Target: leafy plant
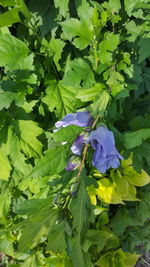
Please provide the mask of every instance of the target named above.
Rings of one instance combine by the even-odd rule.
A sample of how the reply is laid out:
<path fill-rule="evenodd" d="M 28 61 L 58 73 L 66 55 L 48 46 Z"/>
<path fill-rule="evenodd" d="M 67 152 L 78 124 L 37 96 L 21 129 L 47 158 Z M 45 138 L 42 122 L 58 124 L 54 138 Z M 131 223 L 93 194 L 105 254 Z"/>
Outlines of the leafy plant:
<path fill-rule="evenodd" d="M 34 267 L 41 266 L 88 267 L 92 266 L 109 267 L 131 267 L 135 265 L 140 255 L 139 244 L 143 243 L 146 248 L 149 240 L 150 216 L 149 198 L 150 184 L 150 121 L 149 108 L 150 92 L 149 86 L 150 78 L 149 44 L 150 36 L 149 13 L 150 5 L 149 0 L 103 0 L 99 1 L 93 0 L 50 0 L 0 0 L 0 204 L 0 250 L 3 263 L 7 266 L 25 266 Z"/>

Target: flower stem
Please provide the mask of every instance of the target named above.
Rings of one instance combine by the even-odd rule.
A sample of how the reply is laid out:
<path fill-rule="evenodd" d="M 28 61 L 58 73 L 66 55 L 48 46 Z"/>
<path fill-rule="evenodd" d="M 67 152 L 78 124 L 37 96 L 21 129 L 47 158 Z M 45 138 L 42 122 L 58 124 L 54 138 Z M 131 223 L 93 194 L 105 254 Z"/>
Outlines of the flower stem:
<path fill-rule="evenodd" d="M 79 171 L 77 175 L 77 181 L 79 181 L 79 178 L 80 176 L 85 162 L 86 156 L 88 149 L 88 144 L 86 144 L 83 151 L 83 155 L 81 163 L 79 167 Z M 91 129 L 93 129 L 95 127 L 98 120 L 100 116 L 99 114 L 93 122 Z"/>

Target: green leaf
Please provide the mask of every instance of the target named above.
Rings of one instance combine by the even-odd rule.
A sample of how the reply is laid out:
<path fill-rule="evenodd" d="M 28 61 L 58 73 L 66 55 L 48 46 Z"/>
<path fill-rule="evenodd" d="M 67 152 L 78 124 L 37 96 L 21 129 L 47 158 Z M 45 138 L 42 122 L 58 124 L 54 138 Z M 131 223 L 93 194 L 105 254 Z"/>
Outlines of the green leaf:
<path fill-rule="evenodd" d="M 19 139 L 13 132 L 10 140 L 11 143 L 10 148 L 10 158 L 13 165 L 15 169 L 15 171 L 19 171 L 20 172 L 24 175 L 28 174 L 31 171 L 32 167 L 31 165 L 26 163 L 26 159 L 25 155 L 20 151 L 22 150 L 20 144 Z"/>
<path fill-rule="evenodd" d="M 78 135 L 82 132 L 83 128 L 82 127 L 74 126 L 76 125 L 71 125 L 67 127 L 65 127 L 56 132 L 52 134 L 52 136 L 55 142 L 66 142 L 66 141 L 70 144 L 72 144 Z"/>
<path fill-rule="evenodd" d="M 141 145 L 143 140 L 145 140 L 149 138 L 150 138 L 150 129 L 148 128 L 144 129 L 140 129 L 136 131 L 128 133 L 125 134 L 125 145 L 127 149 L 131 149 L 133 148 Z"/>
<path fill-rule="evenodd" d="M 112 11 L 118 13 L 121 7 L 121 5 L 120 0 L 109 0 L 109 3 L 112 9 Z"/>
<path fill-rule="evenodd" d="M 137 173 L 133 168 L 134 167 L 130 166 L 124 169 L 124 178 L 128 180 L 128 182 L 134 185 L 139 186 L 143 186 L 149 183 L 150 183 L 150 176 L 143 170 L 142 169 L 141 173 Z"/>
<path fill-rule="evenodd" d="M 37 177 L 44 176 L 48 175 L 51 176 L 55 174 L 59 174 L 65 167 L 67 164 L 67 159 L 66 161 L 68 154 L 68 147 L 67 145 L 63 145 L 61 146 L 57 146 L 53 148 L 46 151 L 45 156 L 42 157 L 36 164 L 32 171 L 29 175 L 31 177 Z"/>
<path fill-rule="evenodd" d="M 10 164 L 8 158 L 0 148 L 0 171 L 1 169 L 0 174 L 0 179 L 4 180 L 8 180 L 9 178 L 11 169 L 12 169 Z"/>
<path fill-rule="evenodd" d="M 61 69 L 59 62 L 59 61 L 61 58 L 62 53 L 65 45 L 65 42 L 60 39 L 58 39 L 52 38 L 49 43 L 45 40 L 44 39 L 42 43 L 44 47 L 46 47 L 48 53 L 50 57 L 53 57 L 53 59 L 58 71 L 62 70 Z"/>
<path fill-rule="evenodd" d="M 50 203 L 50 198 L 46 198 L 48 199 L 36 199 L 26 200 L 22 202 L 17 204 L 14 209 L 14 212 L 22 215 L 32 215 L 32 214 L 37 212 L 38 210 L 38 212 L 44 208 L 44 207 Z"/>
<path fill-rule="evenodd" d="M 12 242 L 7 238 L 6 237 L 2 237 L 2 239 L 0 239 L 0 251 L 6 254 L 7 255 L 14 257 L 14 250 Z"/>
<path fill-rule="evenodd" d="M 74 112 L 75 110 L 76 102 L 75 98 L 76 92 L 77 92 L 75 88 L 69 85 L 63 85 L 62 82 L 58 82 L 53 80 L 48 83 L 48 86 L 46 90 L 46 96 L 42 98 L 42 102 L 44 102 L 48 107 L 51 112 L 54 111 L 55 111 L 59 119 L 63 117 L 68 113 Z"/>
<path fill-rule="evenodd" d="M 98 53 L 100 61 L 103 64 L 110 65 L 113 59 L 112 56 L 113 56 L 113 52 L 118 46 L 120 42 L 120 38 L 119 34 L 115 34 L 112 32 L 105 32 L 103 40 L 100 42 L 99 47 L 99 53 Z"/>
<path fill-rule="evenodd" d="M 2 14 L 0 14 L 0 27 L 8 26 L 14 23 L 16 23 L 20 21 L 20 16 L 19 18 L 18 11 L 19 11 L 18 8 L 13 8 L 9 10 Z"/>
<path fill-rule="evenodd" d="M 8 189 L 4 192 L 1 192 L 0 197 L 0 204 L 1 202 L 0 209 L 0 217 L 2 217 L 8 214 L 10 208 L 11 200 L 11 194 L 9 190 Z"/>
<path fill-rule="evenodd" d="M 150 50 L 149 52 L 150 42 L 150 37 L 145 39 L 142 38 L 138 44 L 140 47 L 138 54 L 139 52 L 139 58 L 138 62 L 140 63 L 150 56 Z"/>
<path fill-rule="evenodd" d="M 9 92 L 1 90 L 0 91 L 0 110 L 2 110 L 4 108 L 8 109 L 13 101 L 18 101 L 18 98 L 19 94 L 17 93 Z"/>
<path fill-rule="evenodd" d="M 78 58 L 70 62 L 70 66 L 69 67 L 70 69 L 66 72 L 64 77 L 62 81 L 62 84 L 66 86 L 71 86 L 75 88 L 78 87 L 78 89 L 81 83 L 83 87 L 86 88 L 92 87 L 95 80 L 94 79 L 94 75 L 92 70 L 86 61 L 81 58 Z"/>
<path fill-rule="evenodd" d="M 37 138 L 37 136 L 41 135 L 43 132 L 43 131 L 34 121 L 28 120 L 19 120 L 14 122 L 14 129 L 16 133 L 19 138 L 21 148 L 27 157 L 32 157 L 39 158 L 42 154 L 42 149 L 43 145 L 42 144 Z"/>
<path fill-rule="evenodd" d="M 109 244 L 110 244 L 112 240 L 115 245 L 113 248 L 118 246 L 119 242 L 119 240 L 111 231 L 107 231 L 106 229 L 99 230 L 92 229 L 88 230 L 88 231 L 86 235 L 86 239 L 84 240 L 86 240 L 90 243 L 90 247 L 92 245 L 97 245 L 98 251 L 102 251 L 106 245 L 107 243 L 107 249 L 108 247 L 110 248 Z"/>
<path fill-rule="evenodd" d="M 100 257 L 101 258 L 97 261 L 97 265 L 103 267 L 134 267 L 139 257 L 139 255 L 126 252 L 120 249 L 118 249 L 118 250 L 110 252 L 108 252 Z"/>
<path fill-rule="evenodd" d="M 26 44 L 20 40 L 13 36 L 9 34 L 4 34 L 0 33 L 0 66 L 9 66 L 7 67 L 11 70 L 18 69 L 24 64 L 27 59 L 28 61 L 28 56 L 29 50 Z"/>
<path fill-rule="evenodd" d="M 99 96 L 102 91 L 104 87 L 104 85 L 99 83 L 96 83 L 92 88 L 79 90 L 76 96 L 78 98 L 83 102 L 93 101 Z"/>
<path fill-rule="evenodd" d="M 138 260 L 140 255 L 131 253 L 129 252 L 125 252 L 126 257 L 125 262 L 126 267 L 134 267 Z"/>
<path fill-rule="evenodd" d="M 128 0 L 124 0 L 125 9 L 127 12 L 129 16 L 131 16 L 135 7 L 136 7 L 139 2 L 140 4 L 140 0 L 134 0 L 136 1 Z"/>
<path fill-rule="evenodd" d="M 63 37 L 66 39 L 70 40 L 75 46 L 81 50 L 85 49 L 90 43 L 92 41 L 93 37 L 93 29 L 92 24 L 90 24 L 86 21 L 79 21 L 78 19 L 74 18 L 70 18 L 65 21 L 60 23 L 61 27 L 62 25 L 63 33 Z M 73 38 L 73 42 L 72 40 Z"/>
<path fill-rule="evenodd" d="M 59 8 L 59 10 L 60 14 L 64 17 L 66 17 L 67 11 L 68 13 L 69 7 L 68 9 L 69 0 L 62 0 L 64 1 L 58 0 L 54 0 L 55 7 L 58 8 Z"/>
<path fill-rule="evenodd" d="M 65 251 L 66 247 L 65 235 L 64 228 L 64 222 L 60 222 L 62 223 L 57 224 L 52 230 L 49 235 L 48 238 L 47 250 L 52 251 L 59 253 L 61 253 Z"/>
<path fill-rule="evenodd" d="M 103 114 L 106 110 L 108 104 L 110 100 L 110 95 L 106 92 L 108 91 L 104 91 L 100 93 L 98 98 L 93 104 L 92 103 L 90 107 L 92 112 L 92 114 L 95 118 L 97 115 L 97 114 L 102 115 L 103 115 Z"/>
<path fill-rule="evenodd" d="M 73 199 L 71 203 L 70 208 L 73 218 L 73 223 L 74 229 L 75 227 L 79 236 L 81 235 L 82 231 L 84 232 L 88 226 L 89 225 L 90 207 L 90 203 L 88 195 L 85 189 L 84 182 L 83 183 L 84 175 L 83 173 L 81 177 L 82 182 L 81 182 L 77 197 Z"/>
<path fill-rule="evenodd" d="M 19 241 L 19 250 L 22 251 L 26 251 L 30 248 L 34 247 L 34 246 L 39 239 L 43 236 L 47 235 L 48 233 L 55 223 L 57 218 L 57 210 L 51 209 L 47 206 L 47 207 L 41 211 L 32 215 L 28 220 L 24 229 L 23 230 L 21 237 Z"/>

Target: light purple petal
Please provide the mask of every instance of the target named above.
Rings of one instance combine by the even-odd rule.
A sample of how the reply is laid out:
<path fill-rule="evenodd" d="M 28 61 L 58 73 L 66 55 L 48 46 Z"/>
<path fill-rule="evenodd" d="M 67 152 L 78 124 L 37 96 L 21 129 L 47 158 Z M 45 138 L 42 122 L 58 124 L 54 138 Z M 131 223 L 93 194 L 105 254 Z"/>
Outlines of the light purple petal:
<path fill-rule="evenodd" d="M 119 159 L 123 159 L 124 158 L 120 155 L 115 146 L 115 141 L 113 133 L 106 128 L 102 126 L 99 127 L 99 128 L 94 131 L 92 131 L 87 141 L 85 142 L 87 143 L 91 142 L 91 144 L 95 151 L 93 157 L 92 161 L 92 165 L 96 167 L 101 173 L 105 173 L 107 169 L 111 168 L 109 167 L 116 168 L 120 165 Z"/>
<path fill-rule="evenodd" d="M 71 147 L 71 151 L 75 154 L 77 155 L 81 155 L 81 153 L 84 141 L 84 135 L 82 135 L 78 136 L 78 137 L 75 141 Z"/>
<path fill-rule="evenodd" d="M 92 118 L 89 112 L 85 111 L 83 112 L 71 113 L 66 115 L 61 121 L 57 121 L 55 124 L 56 128 L 66 127 L 70 125 L 75 125 L 81 127 L 86 127 L 90 126 L 91 122 L 92 122 Z"/>
<path fill-rule="evenodd" d="M 77 165 L 77 163 L 73 163 L 70 161 L 69 161 L 65 169 L 66 171 L 70 171 L 74 169 L 75 169 L 75 168 Z"/>

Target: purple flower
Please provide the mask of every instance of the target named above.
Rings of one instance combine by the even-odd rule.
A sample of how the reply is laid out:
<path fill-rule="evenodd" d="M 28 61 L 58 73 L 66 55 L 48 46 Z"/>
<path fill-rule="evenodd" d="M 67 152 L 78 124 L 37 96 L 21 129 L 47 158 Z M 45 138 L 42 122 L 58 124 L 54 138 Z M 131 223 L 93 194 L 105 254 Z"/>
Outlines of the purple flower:
<path fill-rule="evenodd" d="M 85 127 L 90 126 L 91 122 L 92 122 L 92 118 L 89 112 L 85 111 L 83 112 L 71 113 L 66 115 L 61 121 L 57 121 L 55 124 L 56 128 L 66 127 L 70 125 L 75 125 L 81 127 Z"/>
<path fill-rule="evenodd" d="M 92 165 L 96 167 L 97 168 L 99 172 L 104 173 L 111 167 L 113 168 L 117 168 L 120 164 L 119 159 L 123 159 L 124 158 L 120 155 L 115 146 L 115 142 L 113 132 L 110 131 L 106 128 L 102 126 L 99 127 L 99 128 L 94 131 L 92 131 L 87 141 L 87 143 L 91 142 L 91 144 L 95 151 L 93 157 L 92 161 Z"/>
<path fill-rule="evenodd" d="M 78 165 L 74 163 L 73 163 L 70 161 L 69 161 L 65 169 L 66 171 L 70 171 L 74 169 L 76 169 L 74 168 Z"/>
<path fill-rule="evenodd" d="M 66 171 L 70 171 L 74 169 L 77 169 L 79 167 L 80 163 L 80 159 L 74 156 L 72 157 L 71 157 L 65 169 Z"/>
<path fill-rule="evenodd" d="M 84 137 L 83 133 L 82 135 L 79 135 L 71 147 L 71 151 L 74 153 L 72 154 L 81 155 L 82 147 L 85 140 Z"/>

